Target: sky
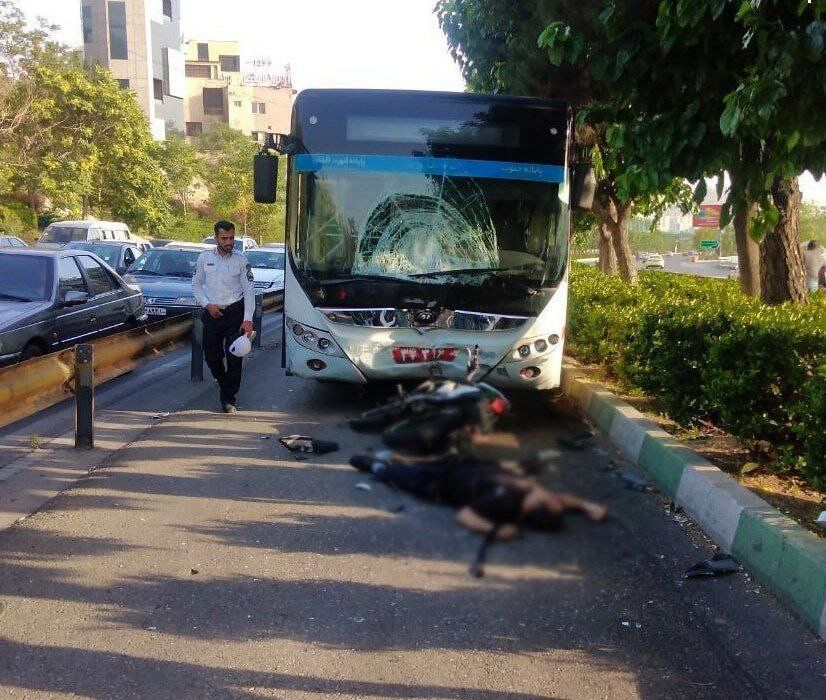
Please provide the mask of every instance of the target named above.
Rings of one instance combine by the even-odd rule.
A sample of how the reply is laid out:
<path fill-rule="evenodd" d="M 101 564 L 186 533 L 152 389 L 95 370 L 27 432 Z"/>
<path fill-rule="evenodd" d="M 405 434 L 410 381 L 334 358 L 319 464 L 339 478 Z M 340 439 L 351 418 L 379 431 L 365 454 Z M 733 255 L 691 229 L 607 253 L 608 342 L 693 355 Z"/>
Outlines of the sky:
<path fill-rule="evenodd" d="M 271 0 L 181 0 L 182 28 L 185 40 L 239 40 L 242 54 L 269 57 L 277 64 L 289 63 L 294 87 L 299 90 L 310 87 L 355 87 L 463 91 L 464 84 L 459 70 L 449 55 L 446 40 L 433 13 L 435 0 L 301 0 L 294 2 Z M 74 46 L 81 46 L 80 0 L 17 0 L 31 19 L 39 15 L 62 28 L 56 35 L 61 41 Z M 826 176 L 817 183 L 808 172 L 799 178 L 804 200 L 826 205 Z"/>

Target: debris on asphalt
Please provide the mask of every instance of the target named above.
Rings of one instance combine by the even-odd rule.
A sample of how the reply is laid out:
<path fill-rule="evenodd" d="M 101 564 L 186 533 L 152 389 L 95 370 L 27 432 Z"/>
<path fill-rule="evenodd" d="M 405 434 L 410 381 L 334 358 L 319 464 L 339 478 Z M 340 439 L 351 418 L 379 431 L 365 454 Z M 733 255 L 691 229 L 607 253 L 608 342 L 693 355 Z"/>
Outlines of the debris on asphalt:
<path fill-rule="evenodd" d="M 406 507 L 404 503 L 388 506 L 387 505 L 386 510 L 391 513 L 399 513 L 404 511 Z"/>
<path fill-rule="evenodd" d="M 192 575 L 197 575 L 199 572 L 200 571 L 196 568 L 191 568 L 190 573 Z"/>
<path fill-rule="evenodd" d="M 359 482 L 355 484 L 355 488 L 365 491 L 369 491 L 368 492 L 372 490 L 372 486 L 369 484 L 365 482 Z"/>
<path fill-rule="evenodd" d="M 623 471 L 618 474 L 618 476 L 628 489 L 639 491 L 646 491 L 649 486 L 649 480 L 631 471 Z"/>
<path fill-rule="evenodd" d="M 702 561 L 689 568 L 684 574 L 684 578 L 711 577 L 721 576 L 739 572 L 741 567 L 731 556 L 723 553 L 717 553 L 710 559 Z"/>
<path fill-rule="evenodd" d="M 270 439 L 270 436 L 266 435 L 263 435 L 258 437 L 262 440 L 266 440 Z"/>
<path fill-rule="evenodd" d="M 332 441 L 320 440 L 315 439 L 309 436 L 297 435 L 291 435 L 279 439 L 279 442 L 285 447 L 293 452 L 321 454 L 337 451 L 339 447 L 337 443 Z"/>
<path fill-rule="evenodd" d="M 154 419 L 166 418 L 170 415 L 170 411 L 162 411 L 157 413 L 156 413 L 151 417 Z"/>

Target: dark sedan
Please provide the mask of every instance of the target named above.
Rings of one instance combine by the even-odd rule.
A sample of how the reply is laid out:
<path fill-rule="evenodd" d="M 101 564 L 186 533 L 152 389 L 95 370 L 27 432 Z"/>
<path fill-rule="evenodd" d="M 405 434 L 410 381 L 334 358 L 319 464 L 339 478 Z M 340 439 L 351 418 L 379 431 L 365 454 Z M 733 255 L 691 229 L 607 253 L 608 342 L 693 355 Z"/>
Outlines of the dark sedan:
<path fill-rule="evenodd" d="M 197 305 L 192 288 L 192 279 L 200 250 L 185 250 L 164 247 L 148 250 L 128 269 L 124 279 L 130 284 L 139 286 L 143 294 L 149 317 L 155 319 L 192 312 Z"/>
<path fill-rule="evenodd" d="M 147 318 L 140 291 L 127 285 L 123 279 L 95 255 L 85 251 L 67 250 L 3 249 L 0 253 L 0 364 L 6 364 L 36 356 L 138 324 Z"/>
<path fill-rule="evenodd" d="M 67 244 L 66 248 L 90 251 L 103 260 L 112 268 L 120 274 L 124 274 L 127 268 L 133 264 L 141 255 L 142 251 L 134 244 L 129 242 L 109 241 L 92 242 L 80 241 L 74 241 Z"/>

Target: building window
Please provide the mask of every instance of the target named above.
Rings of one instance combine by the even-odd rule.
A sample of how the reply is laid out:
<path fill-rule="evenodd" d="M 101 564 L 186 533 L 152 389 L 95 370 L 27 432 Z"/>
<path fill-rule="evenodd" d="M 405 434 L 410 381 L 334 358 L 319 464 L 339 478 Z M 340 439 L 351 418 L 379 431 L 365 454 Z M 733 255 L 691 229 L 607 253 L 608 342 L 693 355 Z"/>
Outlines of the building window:
<path fill-rule="evenodd" d="M 84 43 L 90 43 L 92 40 L 92 7 L 89 5 L 82 5 L 82 23 L 83 39 Z"/>
<path fill-rule="evenodd" d="M 203 126 L 202 122 L 186 122 L 185 127 L 187 136 L 198 136 L 202 134 L 203 130 Z"/>
<path fill-rule="evenodd" d="M 219 60 L 222 73 L 223 72 L 240 72 L 240 57 L 236 55 L 220 55 Z"/>
<path fill-rule="evenodd" d="M 238 108 L 242 107 L 242 101 L 238 100 L 235 100 L 234 102 L 234 106 Z"/>
<path fill-rule="evenodd" d="M 211 78 L 211 66 L 207 65 L 192 63 L 185 63 L 185 76 L 193 78 L 205 78 L 207 79 Z"/>
<path fill-rule="evenodd" d="M 252 114 L 266 114 L 266 104 L 263 102 L 252 102 Z"/>
<path fill-rule="evenodd" d="M 162 12 L 165 17 L 172 19 L 172 0 L 162 0 Z"/>
<path fill-rule="evenodd" d="M 197 43 L 197 61 L 209 61 L 209 52 L 207 43 Z"/>
<path fill-rule="evenodd" d="M 159 101 L 163 100 L 164 93 L 163 84 L 163 80 L 155 78 L 153 81 L 153 85 L 154 99 Z"/>
<path fill-rule="evenodd" d="M 209 115 L 224 115 L 224 88 L 203 88 L 203 104 L 204 114 Z"/>
<path fill-rule="evenodd" d="M 128 90 L 130 87 L 130 83 L 129 79 L 125 79 L 120 78 L 116 79 L 118 84 L 120 88 L 124 90 Z"/>
<path fill-rule="evenodd" d="M 126 3 L 122 1 L 109 1 L 108 6 L 109 36 L 110 46 L 110 59 L 124 60 L 128 58 L 128 49 L 126 23 Z"/>

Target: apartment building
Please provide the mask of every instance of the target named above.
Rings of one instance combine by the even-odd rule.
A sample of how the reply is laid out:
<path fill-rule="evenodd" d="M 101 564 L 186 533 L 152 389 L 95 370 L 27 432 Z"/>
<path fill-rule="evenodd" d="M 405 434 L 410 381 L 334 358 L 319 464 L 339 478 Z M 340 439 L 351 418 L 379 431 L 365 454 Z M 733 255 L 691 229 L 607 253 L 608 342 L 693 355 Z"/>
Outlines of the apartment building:
<path fill-rule="evenodd" d="M 241 57 L 238 41 L 188 41 L 186 45 L 184 114 L 186 136 L 196 137 L 218 122 L 222 122 L 260 141 L 268 131 L 285 133 L 289 131 L 292 105 L 295 92 L 292 88 L 288 68 L 275 74 L 269 71 L 269 60 Z"/>
<path fill-rule="evenodd" d="M 133 91 L 149 121 L 153 136 L 157 140 L 163 140 L 169 130 L 184 132 L 184 59 L 180 19 L 180 0 L 81 0 L 81 9 L 84 55 L 86 60 L 96 63 L 109 70 L 123 88 Z"/>

